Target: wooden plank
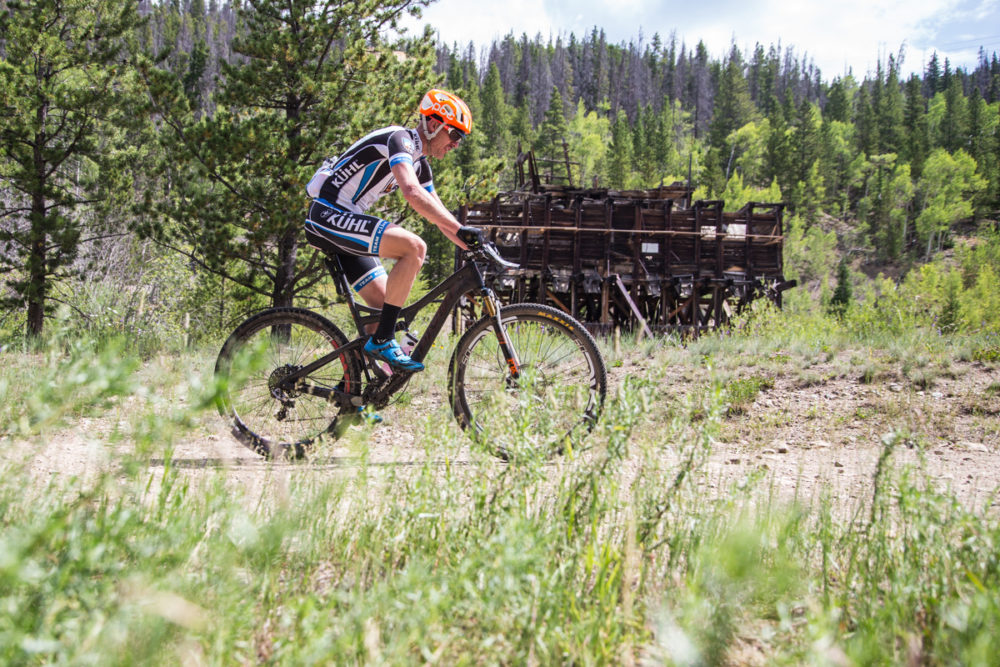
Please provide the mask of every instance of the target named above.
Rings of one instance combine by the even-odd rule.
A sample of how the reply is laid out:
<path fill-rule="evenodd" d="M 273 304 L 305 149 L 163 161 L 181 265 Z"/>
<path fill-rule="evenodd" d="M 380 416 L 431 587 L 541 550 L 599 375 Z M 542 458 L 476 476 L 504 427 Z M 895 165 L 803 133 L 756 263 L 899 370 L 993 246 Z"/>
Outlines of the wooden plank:
<path fill-rule="evenodd" d="M 615 274 L 615 284 L 628 304 L 633 314 L 641 325 L 643 331 L 652 338 L 653 334 L 642 314 L 629 294 L 628 290 L 622 280 L 620 275 Z"/>

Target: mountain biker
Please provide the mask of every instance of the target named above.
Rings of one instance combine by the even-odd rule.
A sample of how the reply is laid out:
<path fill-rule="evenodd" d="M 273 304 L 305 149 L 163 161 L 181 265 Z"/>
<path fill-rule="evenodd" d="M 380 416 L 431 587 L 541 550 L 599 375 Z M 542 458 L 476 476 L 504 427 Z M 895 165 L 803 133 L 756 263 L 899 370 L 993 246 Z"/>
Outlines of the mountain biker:
<path fill-rule="evenodd" d="M 419 371 L 425 367 L 407 355 L 394 339 L 396 322 L 426 255 L 426 244 L 419 236 L 393 223 L 364 213 L 381 197 L 399 188 L 410 206 L 420 215 L 435 225 L 454 243 L 465 250 L 467 246 L 456 236 L 461 225 L 445 207 L 434 188 L 428 157 L 439 159 L 455 148 L 472 129 L 472 118 L 468 107 L 458 96 L 440 89 L 432 89 L 423 96 L 419 108 L 420 116 L 416 127 L 388 126 L 362 137 L 337 158 L 327 159 L 307 185 L 307 193 L 313 198 L 305 225 L 307 240 L 313 247 L 338 257 L 349 283 L 370 307 L 382 309 L 378 326 L 364 346 L 367 354 L 398 370 Z M 397 262 L 387 276 L 379 258 L 393 258 Z"/>

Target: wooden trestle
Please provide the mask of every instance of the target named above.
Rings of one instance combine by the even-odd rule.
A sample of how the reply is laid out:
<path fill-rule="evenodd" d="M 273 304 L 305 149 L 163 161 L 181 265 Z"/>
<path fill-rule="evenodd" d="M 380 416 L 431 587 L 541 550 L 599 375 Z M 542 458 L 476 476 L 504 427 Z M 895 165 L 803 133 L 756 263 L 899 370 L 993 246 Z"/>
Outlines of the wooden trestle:
<path fill-rule="evenodd" d="M 617 327 L 646 333 L 676 331 L 692 334 L 721 325 L 758 297 L 768 298 L 780 307 L 782 291 L 796 284 L 783 277 L 782 249 L 784 204 L 751 202 L 735 213 L 724 212 L 722 200 L 690 202 L 691 190 L 679 182 L 670 186 L 646 190 L 574 189 L 570 187 L 536 185 L 532 193 L 519 190 L 502 193 L 491 201 L 460 208 L 460 222 L 484 229 L 505 258 L 520 265 L 519 269 L 489 276 L 494 289 L 504 302 L 539 302 L 556 306 L 586 324 L 593 333 L 606 333 Z M 476 316 L 467 306 L 463 320 Z"/>

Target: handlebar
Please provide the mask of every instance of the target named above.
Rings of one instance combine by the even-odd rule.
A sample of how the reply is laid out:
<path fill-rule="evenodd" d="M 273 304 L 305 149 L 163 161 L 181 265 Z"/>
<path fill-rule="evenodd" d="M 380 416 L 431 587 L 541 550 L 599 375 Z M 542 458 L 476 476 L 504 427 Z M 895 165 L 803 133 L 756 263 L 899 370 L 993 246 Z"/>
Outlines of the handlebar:
<path fill-rule="evenodd" d="M 495 245 L 491 242 L 482 245 L 481 249 L 482 253 L 488 257 L 493 263 L 504 269 L 517 269 L 520 265 L 516 263 L 510 262 L 502 258 Z"/>
<path fill-rule="evenodd" d="M 485 259 L 504 269 L 519 269 L 519 264 L 510 262 L 502 258 L 494 243 L 486 241 L 482 230 L 475 227 L 462 226 L 458 232 L 458 237 L 469 247 L 465 254 L 468 259 Z"/>

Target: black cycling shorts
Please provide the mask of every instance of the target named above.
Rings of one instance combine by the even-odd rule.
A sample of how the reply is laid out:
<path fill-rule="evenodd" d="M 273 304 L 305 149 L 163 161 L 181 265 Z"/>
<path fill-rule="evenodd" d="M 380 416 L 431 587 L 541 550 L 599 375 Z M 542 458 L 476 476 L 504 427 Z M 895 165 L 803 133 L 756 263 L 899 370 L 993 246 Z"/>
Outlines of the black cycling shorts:
<path fill-rule="evenodd" d="M 345 274 L 355 291 L 359 291 L 373 280 L 387 274 L 377 257 L 382 235 L 391 223 L 373 216 L 343 210 L 317 198 L 311 204 L 305 226 L 307 241 L 314 247 L 328 254 L 338 256 Z"/>

